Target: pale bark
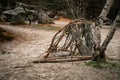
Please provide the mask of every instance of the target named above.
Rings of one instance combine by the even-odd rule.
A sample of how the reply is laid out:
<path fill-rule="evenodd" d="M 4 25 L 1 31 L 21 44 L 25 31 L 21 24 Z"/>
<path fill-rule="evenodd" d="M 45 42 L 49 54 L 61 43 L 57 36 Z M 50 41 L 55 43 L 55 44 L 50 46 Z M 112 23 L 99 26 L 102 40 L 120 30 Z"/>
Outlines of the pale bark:
<path fill-rule="evenodd" d="M 115 0 L 107 0 L 105 5 L 100 15 L 98 16 L 101 17 L 97 19 L 95 23 L 95 32 L 94 33 L 96 37 L 95 42 L 95 43 L 98 49 L 100 47 L 101 39 L 100 35 L 101 37 L 100 26 L 102 26 L 103 19 L 105 19 L 107 15 L 108 14 L 111 7 L 114 1 Z"/>
<path fill-rule="evenodd" d="M 105 54 L 103 50 L 102 51 L 103 51 L 101 55 L 101 46 L 100 48 L 101 39 L 101 32 L 100 27 L 102 26 L 103 22 L 103 21 L 107 16 L 107 15 L 109 12 L 112 5 L 114 1 L 115 0 L 107 0 L 105 5 L 101 13 L 102 14 L 100 14 L 98 19 L 96 19 L 94 31 L 94 39 L 95 43 L 93 57 L 93 61 L 99 61 L 103 59 L 101 58 L 103 58 L 105 62 Z M 105 48 L 107 47 L 106 45 L 104 49 L 107 50 Z M 111 34 L 113 34 L 112 32 Z M 109 44 L 109 41 L 108 42 Z M 100 58 L 100 56 L 101 56 L 101 57 Z"/>
<path fill-rule="evenodd" d="M 106 38 L 104 41 L 101 46 L 99 46 L 99 48 L 97 49 L 97 47 L 94 48 L 98 50 L 95 50 L 94 54 L 93 54 L 93 61 L 98 61 L 101 62 L 101 61 L 106 61 L 106 59 L 105 59 L 105 51 L 112 38 L 113 38 L 114 34 L 118 26 L 120 26 L 120 23 L 118 22 L 120 20 L 120 11 L 118 12 L 118 15 L 116 16 L 116 19 L 115 19 L 111 28 Z M 98 41 L 99 41 L 99 35 L 97 37 L 98 37 Z M 98 30 L 99 31 L 99 30 Z M 97 44 L 97 43 L 96 43 Z M 99 45 L 100 45 L 100 44 Z"/>
<path fill-rule="evenodd" d="M 93 55 L 93 59 L 95 62 L 98 58 L 99 53 L 100 55 L 100 50 L 101 36 L 101 32 L 99 24 L 99 18 L 98 21 L 97 19 L 93 28 L 94 40 L 95 43 L 94 48 L 93 54 L 92 57 Z"/>
<path fill-rule="evenodd" d="M 108 34 L 106 38 L 101 46 L 101 48 L 100 52 L 103 53 L 104 53 L 109 43 L 113 37 L 114 34 L 118 26 L 120 26 L 118 21 L 120 20 L 120 11 L 119 11 L 117 16 L 116 17 L 116 18 Z"/>
<path fill-rule="evenodd" d="M 100 17 L 105 18 L 106 18 L 107 15 L 110 10 L 111 7 L 114 1 L 115 0 L 107 0 L 105 4 L 104 8 L 101 13 L 100 16 Z"/>
<path fill-rule="evenodd" d="M 100 21 L 101 26 L 103 24 L 103 20 L 101 19 L 105 19 L 107 16 L 113 3 L 114 3 L 114 0 L 107 0 L 103 9 L 99 17 L 101 18 Z"/>

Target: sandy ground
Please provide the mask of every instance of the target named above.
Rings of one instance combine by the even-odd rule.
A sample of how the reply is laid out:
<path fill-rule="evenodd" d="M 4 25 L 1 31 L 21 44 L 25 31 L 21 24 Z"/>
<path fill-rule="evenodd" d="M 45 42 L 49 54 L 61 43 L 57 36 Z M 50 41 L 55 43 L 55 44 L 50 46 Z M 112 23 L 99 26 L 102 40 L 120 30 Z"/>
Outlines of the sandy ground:
<path fill-rule="evenodd" d="M 53 26 L 59 27 L 63 27 L 64 26 L 70 22 L 72 21 L 72 20 L 60 17 L 60 19 L 58 20 L 54 20 L 55 25 L 54 23 Z"/>
<path fill-rule="evenodd" d="M 45 51 L 46 51 L 49 46 L 50 42 L 52 38 L 56 32 L 52 31 L 39 30 L 37 29 L 25 27 L 16 26 L 0 25 L 0 27 L 4 27 L 3 28 L 12 32 L 15 34 L 16 34 L 17 38 L 14 40 L 9 42 L 3 43 L 0 44 L 0 50 L 5 50 L 10 53 L 9 54 L 7 53 L 4 55 L 0 55 L 0 80 L 120 80 L 120 70 L 119 68 L 113 69 L 98 69 L 88 66 L 85 65 L 85 61 L 72 62 L 64 63 L 41 63 L 37 64 L 31 63 L 32 60 L 37 57 Z M 114 37 L 109 45 L 108 49 L 107 47 L 106 55 L 113 58 L 120 58 L 120 30 L 117 30 Z M 102 29 L 102 34 L 104 34 L 105 35 L 101 38 L 104 39 L 109 29 L 105 27 L 106 28 Z M 64 25 L 67 23 L 68 23 L 67 21 Z M 58 23 L 60 23 L 59 20 Z M 55 24 L 58 25 L 60 24 Z"/>

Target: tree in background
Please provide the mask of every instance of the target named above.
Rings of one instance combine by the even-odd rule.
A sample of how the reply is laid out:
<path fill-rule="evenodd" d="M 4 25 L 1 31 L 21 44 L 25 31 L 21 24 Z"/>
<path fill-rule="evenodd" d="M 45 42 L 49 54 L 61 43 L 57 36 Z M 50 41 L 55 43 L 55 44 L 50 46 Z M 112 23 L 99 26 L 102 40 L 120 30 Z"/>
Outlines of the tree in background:
<path fill-rule="evenodd" d="M 35 9 L 39 10 L 38 11 L 41 9 L 47 11 L 45 10 L 50 11 L 56 12 L 61 11 L 63 11 L 65 14 L 66 12 L 66 17 L 75 18 L 73 19 L 81 17 L 80 15 L 82 15 L 86 17 L 87 18 L 91 18 L 91 17 L 93 18 L 97 16 L 98 16 L 98 15 L 104 4 L 105 0 L 0 0 L 0 4 L 2 7 L 2 11 L 10 9 L 14 9 L 16 5 L 15 2 L 26 2 L 24 3 L 31 5 L 35 5 L 39 7 Z M 86 11 L 88 12 L 85 12 Z M 85 14 L 82 14 L 83 13 Z"/>

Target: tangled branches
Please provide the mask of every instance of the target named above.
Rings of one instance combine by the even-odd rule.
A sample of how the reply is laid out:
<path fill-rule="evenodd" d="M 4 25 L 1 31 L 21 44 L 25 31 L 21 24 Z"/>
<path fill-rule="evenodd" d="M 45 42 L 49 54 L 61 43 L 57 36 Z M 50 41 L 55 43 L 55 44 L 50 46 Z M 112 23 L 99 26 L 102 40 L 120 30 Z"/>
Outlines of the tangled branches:
<path fill-rule="evenodd" d="M 51 53 L 55 53 L 58 54 L 55 52 L 64 51 L 62 52 L 66 51 L 70 52 L 70 55 L 90 55 L 92 54 L 92 50 L 94 43 L 92 31 L 91 24 L 92 23 L 88 22 L 82 21 L 84 22 L 71 22 L 56 33 L 53 38 L 49 48 L 47 52 L 45 53 L 47 53 L 44 57 L 44 58 L 49 57 L 47 56 Z"/>

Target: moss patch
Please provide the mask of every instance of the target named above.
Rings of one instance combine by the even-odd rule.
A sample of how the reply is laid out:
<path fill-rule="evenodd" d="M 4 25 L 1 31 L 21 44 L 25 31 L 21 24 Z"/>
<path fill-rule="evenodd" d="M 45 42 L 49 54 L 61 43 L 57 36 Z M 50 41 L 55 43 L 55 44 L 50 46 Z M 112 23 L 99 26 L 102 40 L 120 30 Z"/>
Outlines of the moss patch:
<path fill-rule="evenodd" d="M 57 31 L 61 29 L 58 27 L 51 26 L 45 25 L 38 25 L 33 27 L 36 27 L 43 30 L 52 31 Z"/>
<path fill-rule="evenodd" d="M 89 66 L 91 66 L 97 68 L 112 68 L 120 66 L 120 65 L 119 65 L 116 63 L 106 62 L 100 63 L 92 61 L 89 62 L 85 64 Z"/>

